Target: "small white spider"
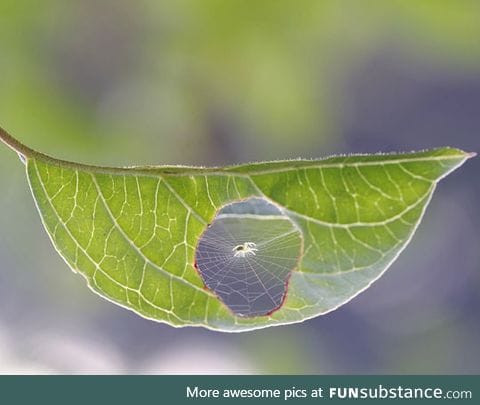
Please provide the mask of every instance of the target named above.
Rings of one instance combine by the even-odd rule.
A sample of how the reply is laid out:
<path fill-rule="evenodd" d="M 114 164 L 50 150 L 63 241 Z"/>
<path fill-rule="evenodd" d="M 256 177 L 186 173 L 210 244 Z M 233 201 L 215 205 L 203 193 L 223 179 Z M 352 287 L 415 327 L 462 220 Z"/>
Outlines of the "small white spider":
<path fill-rule="evenodd" d="M 243 258 L 249 255 L 251 255 L 255 256 L 258 249 L 256 248 L 256 244 L 252 242 L 245 242 L 244 244 L 235 246 L 232 250 L 234 252 L 234 257 L 239 257 Z"/>

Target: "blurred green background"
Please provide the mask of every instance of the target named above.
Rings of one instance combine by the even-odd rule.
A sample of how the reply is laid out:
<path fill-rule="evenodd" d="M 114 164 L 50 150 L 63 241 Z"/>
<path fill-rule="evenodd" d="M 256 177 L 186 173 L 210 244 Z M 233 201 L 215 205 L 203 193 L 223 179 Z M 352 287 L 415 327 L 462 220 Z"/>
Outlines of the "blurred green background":
<path fill-rule="evenodd" d="M 296 157 L 320 157 L 333 153 L 400 151 L 439 146 L 454 146 L 480 152 L 480 2 L 475 0 L 375 1 L 194 0 L 166 1 L 89 0 L 75 1 L 46 0 L 41 2 L 2 0 L 0 4 L 0 124 L 28 145 L 58 158 L 104 165 L 159 164 L 195 164 L 210 165 Z M 92 294 L 81 279 L 69 270 L 51 246 L 30 198 L 22 166 L 15 155 L 2 148 L 0 157 L 0 373 L 480 373 L 480 217 L 478 213 L 480 164 L 477 157 L 442 183 L 413 242 L 389 271 L 368 290 L 334 313 L 297 325 L 280 327 L 239 335 L 222 334 L 199 329 L 177 329 L 147 321 Z"/>

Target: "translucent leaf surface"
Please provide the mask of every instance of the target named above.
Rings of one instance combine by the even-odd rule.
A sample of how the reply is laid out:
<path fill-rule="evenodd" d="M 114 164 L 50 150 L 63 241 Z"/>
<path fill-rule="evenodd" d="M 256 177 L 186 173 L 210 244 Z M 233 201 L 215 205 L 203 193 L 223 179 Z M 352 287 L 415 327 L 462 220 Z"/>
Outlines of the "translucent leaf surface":
<path fill-rule="evenodd" d="M 460 165 L 472 155 L 456 149 L 445 148 L 415 153 L 335 157 L 319 160 L 268 162 L 221 168 L 170 167 L 100 168 L 59 161 L 29 149 L 2 132 L 2 139 L 24 157 L 30 186 L 45 227 L 57 250 L 73 270 L 84 276 L 90 288 L 100 295 L 145 317 L 175 326 L 200 326 L 223 331 L 243 331 L 270 326 L 298 322 L 332 311 L 364 290 L 384 272 L 409 242 L 419 223 L 438 181 Z"/>

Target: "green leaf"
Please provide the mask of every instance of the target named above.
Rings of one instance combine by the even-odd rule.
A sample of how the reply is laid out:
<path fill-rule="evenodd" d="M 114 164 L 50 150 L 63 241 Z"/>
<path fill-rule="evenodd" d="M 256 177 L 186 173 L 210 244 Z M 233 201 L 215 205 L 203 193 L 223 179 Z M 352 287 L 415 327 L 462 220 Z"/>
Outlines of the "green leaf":
<path fill-rule="evenodd" d="M 45 227 L 55 247 L 73 271 L 84 276 L 90 288 L 103 297 L 150 319 L 176 326 L 201 326 L 215 330 L 235 332 L 298 322 L 332 311 L 357 295 L 383 274 L 409 242 L 421 219 L 438 181 L 474 155 L 450 148 L 403 154 L 352 155 L 316 160 L 280 161 L 219 168 L 204 168 L 169 166 L 121 168 L 94 167 L 57 160 L 29 149 L 1 130 L 0 138 L 20 154 L 25 162 L 30 186 Z"/>

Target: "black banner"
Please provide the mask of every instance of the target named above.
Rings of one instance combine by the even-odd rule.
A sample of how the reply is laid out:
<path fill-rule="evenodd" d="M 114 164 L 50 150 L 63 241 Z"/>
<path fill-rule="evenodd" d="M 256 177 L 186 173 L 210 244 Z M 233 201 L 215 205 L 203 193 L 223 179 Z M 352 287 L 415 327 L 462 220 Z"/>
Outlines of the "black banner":
<path fill-rule="evenodd" d="M 139 404 L 147 401 L 151 404 L 204 404 L 208 403 L 229 404 L 292 403 L 299 404 L 323 403 L 328 404 L 347 403 L 370 404 L 418 402 L 453 404 L 457 403 L 470 404 L 479 404 L 480 376 L 37 376 L 2 376 L 0 382 L 2 403 L 27 404 L 38 403 L 53 404 Z"/>

